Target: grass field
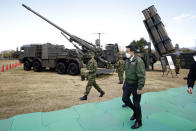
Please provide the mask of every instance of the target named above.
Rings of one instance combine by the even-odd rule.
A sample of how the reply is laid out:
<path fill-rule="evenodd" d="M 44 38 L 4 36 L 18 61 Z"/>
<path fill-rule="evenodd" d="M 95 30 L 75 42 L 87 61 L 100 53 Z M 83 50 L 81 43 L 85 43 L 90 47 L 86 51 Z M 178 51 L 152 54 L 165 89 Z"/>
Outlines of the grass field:
<path fill-rule="evenodd" d="M 18 114 L 34 112 L 45 112 L 67 108 L 76 105 L 91 102 L 99 102 L 113 99 L 114 98 L 122 96 L 122 85 L 118 84 L 118 76 L 116 73 L 109 75 L 100 76 L 97 78 L 97 82 L 100 86 L 106 93 L 104 97 L 100 98 L 98 93 L 93 87 L 87 101 L 80 101 L 79 97 L 83 96 L 87 82 L 88 81 L 80 81 L 80 76 L 60 75 L 55 72 L 47 71 L 40 72 L 26 71 L 23 70 L 23 66 L 21 65 L 10 71 L 0 72 L 0 119 L 4 119 Z M 164 90 L 170 88 L 174 88 L 186 85 L 186 81 L 182 79 L 187 76 L 188 70 L 181 70 L 178 78 L 172 78 L 170 73 L 167 77 L 162 77 L 162 74 L 160 64 L 155 64 L 155 71 L 150 71 L 146 72 L 146 84 L 144 88 L 144 92 L 157 91 Z M 19 61 L 0 60 L 0 69 L 4 65 L 17 62 Z"/>

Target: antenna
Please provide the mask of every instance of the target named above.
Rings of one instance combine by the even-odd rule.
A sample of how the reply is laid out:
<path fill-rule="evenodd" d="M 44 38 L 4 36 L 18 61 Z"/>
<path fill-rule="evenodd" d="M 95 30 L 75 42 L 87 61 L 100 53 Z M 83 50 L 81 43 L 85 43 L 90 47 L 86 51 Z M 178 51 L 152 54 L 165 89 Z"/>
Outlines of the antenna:
<path fill-rule="evenodd" d="M 98 34 L 99 43 L 100 42 L 101 42 L 100 36 L 102 35 L 100 34 L 105 34 L 107 33 L 102 33 L 98 32 L 96 33 L 91 33 L 94 34 Z"/>

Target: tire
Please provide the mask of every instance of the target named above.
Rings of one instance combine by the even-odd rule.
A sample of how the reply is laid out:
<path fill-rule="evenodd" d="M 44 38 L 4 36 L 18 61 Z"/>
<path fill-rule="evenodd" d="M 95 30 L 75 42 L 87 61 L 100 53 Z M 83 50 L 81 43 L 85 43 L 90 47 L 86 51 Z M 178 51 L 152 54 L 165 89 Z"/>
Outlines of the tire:
<path fill-rule="evenodd" d="M 66 66 L 63 62 L 59 62 L 57 65 L 56 69 L 58 74 L 65 74 L 66 70 Z"/>
<path fill-rule="evenodd" d="M 35 61 L 33 64 L 34 73 L 35 72 L 40 72 L 42 69 L 41 65 L 39 61 Z"/>
<path fill-rule="evenodd" d="M 31 70 L 31 63 L 29 61 L 25 61 L 24 64 L 24 70 L 27 71 Z"/>
<path fill-rule="evenodd" d="M 75 63 L 70 63 L 68 67 L 68 73 L 71 75 L 75 75 L 79 74 L 79 68 L 77 64 Z"/>

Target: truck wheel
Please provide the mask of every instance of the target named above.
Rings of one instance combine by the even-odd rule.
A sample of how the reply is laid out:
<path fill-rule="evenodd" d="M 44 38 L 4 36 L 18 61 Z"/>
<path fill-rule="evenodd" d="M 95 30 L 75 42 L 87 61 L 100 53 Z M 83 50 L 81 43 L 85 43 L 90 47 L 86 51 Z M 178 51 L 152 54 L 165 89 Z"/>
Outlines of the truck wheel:
<path fill-rule="evenodd" d="M 75 63 L 70 63 L 68 67 L 68 71 L 70 75 L 75 75 L 79 73 L 79 69 L 77 64 Z"/>
<path fill-rule="evenodd" d="M 27 71 L 31 70 L 31 65 L 29 61 L 25 61 L 24 64 L 24 70 Z"/>
<path fill-rule="evenodd" d="M 40 62 L 36 61 L 33 63 L 34 72 L 35 71 L 36 72 L 40 72 L 42 68 Z"/>
<path fill-rule="evenodd" d="M 66 70 L 66 66 L 63 62 L 59 62 L 57 65 L 56 69 L 58 74 L 65 74 Z"/>

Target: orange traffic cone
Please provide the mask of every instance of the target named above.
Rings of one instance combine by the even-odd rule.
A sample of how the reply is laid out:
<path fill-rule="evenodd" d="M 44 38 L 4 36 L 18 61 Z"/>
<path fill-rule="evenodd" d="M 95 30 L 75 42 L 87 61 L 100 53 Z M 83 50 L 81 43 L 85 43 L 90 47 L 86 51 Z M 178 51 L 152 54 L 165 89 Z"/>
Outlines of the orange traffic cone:
<path fill-rule="evenodd" d="M 9 70 L 11 70 L 12 66 L 11 68 L 11 63 L 9 66 Z"/>
<path fill-rule="evenodd" d="M 4 66 L 3 64 L 1 72 L 4 72 Z"/>
<path fill-rule="evenodd" d="M 6 65 L 6 71 L 8 71 L 8 65 Z"/>

